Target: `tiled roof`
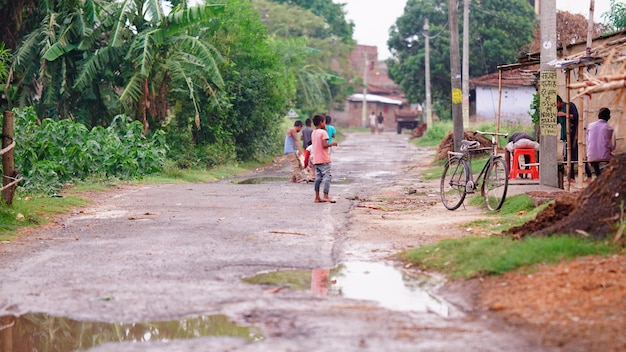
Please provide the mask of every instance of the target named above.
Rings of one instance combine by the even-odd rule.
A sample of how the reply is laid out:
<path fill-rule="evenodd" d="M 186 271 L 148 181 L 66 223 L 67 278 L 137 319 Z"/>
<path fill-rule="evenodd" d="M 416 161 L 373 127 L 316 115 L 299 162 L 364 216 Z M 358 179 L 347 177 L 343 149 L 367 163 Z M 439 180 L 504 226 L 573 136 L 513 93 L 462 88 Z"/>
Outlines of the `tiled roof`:
<path fill-rule="evenodd" d="M 508 70 L 502 71 L 502 86 L 534 86 L 537 79 L 535 75 L 538 69 L 538 65 L 534 65 Z M 481 86 L 499 86 L 499 73 L 494 73 L 475 78 L 470 80 L 472 87 Z"/>

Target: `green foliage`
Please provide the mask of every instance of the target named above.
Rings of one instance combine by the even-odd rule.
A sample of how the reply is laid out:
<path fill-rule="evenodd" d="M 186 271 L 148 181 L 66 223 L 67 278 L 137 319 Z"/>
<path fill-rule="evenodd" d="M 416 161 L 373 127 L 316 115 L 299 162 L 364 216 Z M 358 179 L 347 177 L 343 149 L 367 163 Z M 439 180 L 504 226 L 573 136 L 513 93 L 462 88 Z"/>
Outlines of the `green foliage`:
<path fill-rule="evenodd" d="M 324 19 L 325 25 L 324 31 L 320 31 L 319 36 L 323 38 L 338 38 L 345 43 L 351 43 L 353 39 L 354 24 L 346 21 L 343 7 L 346 5 L 340 3 L 336 3 L 331 0 L 270 0 L 270 1 L 283 4 L 289 4 L 296 5 L 309 10 L 314 14 Z"/>
<path fill-rule="evenodd" d="M 304 2 L 290 2 L 283 4 L 268 0 L 260 0 L 253 3 L 254 8 L 262 15 L 264 25 L 267 26 L 269 35 L 275 38 L 280 42 L 277 46 L 281 51 L 282 61 L 289 75 L 295 79 L 297 96 L 292 105 L 305 115 L 310 116 L 321 111 L 329 111 L 331 102 L 342 102 L 349 85 L 350 75 L 345 64 L 353 46 L 351 42 L 338 41 L 336 36 L 333 36 L 324 17 L 311 11 Z M 344 73 L 335 72 L 339 63 Z"/>
<path fill-rule="evenodd" d="M 91 93 L 72 88 L 83 57 L 82 48 L 82 39 L 91 36 L 95 25 L 93 13 L 94 0 L 86 0 L 81 2 L 73 1 L 64 1 L 44 2 L 46 6 L 41 6 L 30 15 L 39 16 L 40 26 L 32 29 L 21 41 L 15 53 L 12 65 L 16 87 L 18 88 L 20 106 L 32 105 L 37 107 L 38 113 L 41 117 L 59 118 L 80 116 L 87 118 L 99 104 L 83 99 Z"/>
<path fill-rule="evenodd" d="M 499 234 L 514 226 L 518 226 L 522 225 L 536 217 L 538 213 L 548 206 L 547 202 L 535 208 L 532 198 L 524 194 L 507 196 L 502 208 L 497 212 L 490 212 L 482 219 L 470 222 L 466 225 L 484 233 L 492 234 Z M 470 205 L 487 209 L 485 203 L 484 197 L 479 194 L 475 194 L 468 199 Z"/>
<path fill-rule="evenodd" d="M 85 179 L 93 174 L 123 179 L 137 179 L 160 170 L 164 163 L 167 149 L 163 132 L 157 131 L 147 139 L 142 133 L 142 125 L 139 121 L 130 122 L 123 116 L 116 117 L 108 128 L 96 127 L 90 130 L 83 125 L 69 120 L 54 121 L 46 118 L 40 124 L 32 107 L 22 110 L 14 110 L 16 118 L 15 125 L 15 136 L 17 143 L 15 154 L 16 167 L 25 179 L 19 186 L 29 192 L 54 193 L 63 187 L 66 183 Z"/>
<path fill-rule="evenodd" d="M 397 19 L 396 24 L 392 28 L 388 45 L 396 54 L 397 60 L 388 60 L 389 75 L 405 92 L 410 102 L 421 102 L 425 101 L 424 69 L 425 53 L 423 28 L 425 18 L 429 19 L 431 85 L 433 106 L 434 111 L 444 119 L 449 116 L 451 87 L 450 72 L 448 21 L 448 1 L 410 0 L 407 4 L 403 15 Z M 533 40 L 533 31 L 536 19 L 532 6 L 525 0 L 486 0 L 471 3 L 469 28 L 470 38 L 470 76 L 475 77 L 494 72 L 500 64 L 516 61 L 519 56 L 519 50 Z"/>
<path fill-rule="evenodd" d="M 544 263 L 556 263 L 560 261 L 580 256 L 593 255 L 607 255 L 620 251 L 619 245 L 612 245 L 605 242 L 596 242 L 578 237 L 562 236 L 557 236 L 545 238 L 535 238 L 531 237 L 523 240 L 514 240 L 507 237 L 492 236 L 487 238 L 469 237 L 460 239 L 448 240 L 406 251 L 401 255 L 407 260 L 427 268 L 436 270 L 446 273 L 452 278 L 469 278 L 490 275 L 499 275 L 523 267 Z"/>
<path fill-rule="evenodd" d="M 435 121 L 432 126 L 429 126 L 422 137 L 416 138 L 411 140 L 415 145 L 424 147 L 429 146 L 429 147 L 438 146 L 448 133 L 452 131 L 453 127 L 452 122 L 448 120 L 449 121 Z"/>
<path fill-rule="evenodd" d="M 8 75 L 9 71 L 7 64 L 9 64 L 11 60 L 12 57 L 10 49 L 6 48 L 4 43 L 0 41 L 0 82 L 5 82 L 6 79 Z"/>
<path fill-rule="evenodd" d="M 533 94 L 533 100 L 530 107 L 529 115 L 531 116 L 533 125 L 535 126 L 539 126 L 540 106 L 540 97 L 538 93 L 534 93 L 536 94 Z"/>
<path fill-rule="evenodd" d="M 205 116 L 200 116 L 202 129 L 198 130 L 194 126 L 194 141 L 196 145 L 214 144 L 221 140 L 224 146 L 233 144 L 238 159 L 260 159 L 264 154 L 276 154 L 282 145 L 277 145 L 278 125 L 290 106 L 289 102 L 294 97 L 296 92 L 294 79 L 285 68 L 285 58 L 279 41 L 272 40 L 267 37 L 267 30 L 247 0 L 226 0 L 225 12 L 204 27 L 203 31 L 214 34 L 216 49 L 224 54 L 224 61 L 220 68 L 224 78 L 224 88 L 215 94 L 215 98 L 204 103 L 208 112 Z M 184 121 L 178 120 L 176 124 L 183 125 Z"/>
<path fill-rule="evenodd" d="M 621 1 L 611 0 L 610 4 L 610 8 L 608 12 L 601 15 L 603 19 L 607 23 L 608 31 L 613 32 L 619 31 L 626 28 L 626 4 Z"/>

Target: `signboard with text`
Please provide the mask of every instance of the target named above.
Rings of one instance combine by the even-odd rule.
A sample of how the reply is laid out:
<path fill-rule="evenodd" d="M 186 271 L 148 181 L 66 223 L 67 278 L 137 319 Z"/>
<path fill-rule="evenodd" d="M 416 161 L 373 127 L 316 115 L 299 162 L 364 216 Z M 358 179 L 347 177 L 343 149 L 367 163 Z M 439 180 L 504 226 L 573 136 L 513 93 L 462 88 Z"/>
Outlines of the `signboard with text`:
<path fill-rule="evenodd" d="M 557 74 L 555 70 L 540 71 L 540 79 L 541 85 L 539 90 L 540 108 L 540 130 L 542 136 L 557 136 L 557 117 L 556 119 L 557 111 L 556 105 L 557 87 Z"/>

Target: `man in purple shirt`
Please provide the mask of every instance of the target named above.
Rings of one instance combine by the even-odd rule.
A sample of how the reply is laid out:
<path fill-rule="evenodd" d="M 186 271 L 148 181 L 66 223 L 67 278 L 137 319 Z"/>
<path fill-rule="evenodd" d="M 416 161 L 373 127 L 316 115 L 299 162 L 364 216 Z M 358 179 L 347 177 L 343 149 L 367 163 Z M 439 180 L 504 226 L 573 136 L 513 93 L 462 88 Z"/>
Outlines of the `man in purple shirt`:
<path fill-rule="evenodd" d="M 613 156 L 612 152 L 616 147 L 616 143 L 613 135 L 614 129 L 606 123 L 610 118 L 610 110 L 605 107 L 600 109 L 598 116 L 598 120 L 588 125 L 587 132 L 587 158 L 598 177 L 600 174 L 600 161 L 605 161 L 609 159 Z"/>

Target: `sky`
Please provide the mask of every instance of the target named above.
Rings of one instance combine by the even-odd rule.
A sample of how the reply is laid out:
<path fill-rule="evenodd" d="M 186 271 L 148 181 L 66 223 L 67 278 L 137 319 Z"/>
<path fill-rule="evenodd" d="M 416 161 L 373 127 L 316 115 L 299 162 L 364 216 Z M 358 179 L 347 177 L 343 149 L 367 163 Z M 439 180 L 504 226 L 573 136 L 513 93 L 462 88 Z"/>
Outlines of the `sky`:
<path fill-rule="evenodd" d="M 378 46 L 379 60 L 383 60 L 389 58 L 390 54 L 387 48 L 388 30 L 403 13 L 406 0 L 332 0 L 336 3 L 345 3 L 346 16 L 348 20 L 352 20 L 355 24 L 355 28 L 354 37 L 358 44 Z M 567 11 L 573 13 L 578 13 L 588 17 L 589 11 L 589 1 L 581 0 L 556 0 L 557 9 Z M 595 22 L 602 22 L 601 15 L 609 10 L 610 4 L 610 0 L 595 0 L 594 19 Z M 619 2 L 626 2 L 626 0 L 616 0 Z"/>

